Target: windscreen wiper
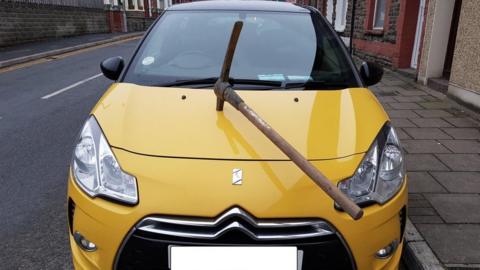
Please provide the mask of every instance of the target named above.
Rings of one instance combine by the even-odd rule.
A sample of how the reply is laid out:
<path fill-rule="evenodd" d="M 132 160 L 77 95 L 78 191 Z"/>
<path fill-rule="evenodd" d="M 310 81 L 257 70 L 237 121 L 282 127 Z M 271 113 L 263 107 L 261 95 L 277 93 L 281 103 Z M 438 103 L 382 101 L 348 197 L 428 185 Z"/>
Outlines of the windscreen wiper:
<path fill-rule="evenodd" d="M 212 85 L 212 86 L 216 83 L 219 78 L 217 77 L 210 77 L 206 78 L 186 80 L 178 80 L 174 82 L 160 85 L 166 87 L 180 86 L 197 85 Z M 228 82 L 232 85 L 238 84 L 249 85 L 269 86 L 274 87 L 282 87 L 282 81 L 259 80 L 253 79 L 238 79 L 230 78 Z"/>
<path fill-rule="evenodd" d="M 284 85 L 283 89 L 290 89 L 299 88 L 308 89 L 327 90 L 337 90 L 349 88 L 351 87 L 351 85 L 344 83 L 339 82 L 317 81 L 307 81 L 305 82 L 288 82 Z"/>
<path fill-rule="evenodd" d="M 160 86 L 167 87 L 178 86 L 197 85 L 201 85 L 205 84 L 210 85 L 208 84 L 214 85 L 215 83 L 218 79 L 218 77 L 209 77 L 205 78 L 195 79 L 182 80 L 178 80 L 170 83 L 158 85 Z"/>

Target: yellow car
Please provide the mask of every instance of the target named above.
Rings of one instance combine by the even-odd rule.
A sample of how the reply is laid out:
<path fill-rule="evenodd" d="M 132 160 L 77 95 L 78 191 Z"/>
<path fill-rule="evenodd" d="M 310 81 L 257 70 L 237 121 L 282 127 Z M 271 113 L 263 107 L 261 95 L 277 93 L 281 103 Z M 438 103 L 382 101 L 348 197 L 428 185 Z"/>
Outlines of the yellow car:
<path fill-rule="evenodd" d="M 378 83 L 383 73 L 380 67 L 367 62 L 357 71 L 345 47 L 328 22 L 313 8 L 278 2 L 207 1 L 173 6 L 163 13 L 146 34 L 128 65 L 119 57 L 106 59 L 101 65 L 104 75 L 115 81 L 91 112 L 76 141 L 68 181 L 68 215 L 72 257 L 76 269 L 254 270 L 258 269 L 293 270 L 342 269 L 397 269 L 401 255 L 406 217 L 407 189 L 404 159 L 398 138 L 385 112 L 373 94 L 364 87 Z M 364 216 L 355 221 L 346 213 L 251 123 L 230 105 L 222 111 L 215 111 L 216 99 L 212 89 L 219 76 L 233 24 L 242 20 L 243 26 L 231 67 L 229 83 L 247 103 L 346 195 L 363 209 Z"/>

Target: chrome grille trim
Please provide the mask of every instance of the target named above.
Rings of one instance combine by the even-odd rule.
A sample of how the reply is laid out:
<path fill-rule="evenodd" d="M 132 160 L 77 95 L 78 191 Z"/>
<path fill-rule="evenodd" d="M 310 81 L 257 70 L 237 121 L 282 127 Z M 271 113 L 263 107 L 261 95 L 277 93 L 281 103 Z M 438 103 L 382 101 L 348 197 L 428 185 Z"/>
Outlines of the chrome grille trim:
<path fill-rule="evenodd" d="M 201 218 L 169 217 L 165 216 L 161 217 L 148 217 L 142 220 L 136 227 L 138 230 L 158 234 L 179 237 L 197 239 L 217 239 L 228 231 L 237 230 L 242 232 L 254 239 L 259 240 L 280 240 L 301 239 L 317 237 L 335 234 L 335 230 L 327 223 L 321 220 L 306 220 L 302 219 L 296 220 L 291 219 L 279 220 L 258 220 L 240 208 L 236 207 L 229 210 L 215 219 Z M 256 231 L 251 231 L 247 226 L 243 225 L 243 221 L 260 230 Z M 274 233 L 275 229 L 286 229 L 281 233 Z M 273 229 L 269 232 L 262 232 L 262 229 Z M 239 219 L 229 222 L 227 220 L 237 218 Z"/>

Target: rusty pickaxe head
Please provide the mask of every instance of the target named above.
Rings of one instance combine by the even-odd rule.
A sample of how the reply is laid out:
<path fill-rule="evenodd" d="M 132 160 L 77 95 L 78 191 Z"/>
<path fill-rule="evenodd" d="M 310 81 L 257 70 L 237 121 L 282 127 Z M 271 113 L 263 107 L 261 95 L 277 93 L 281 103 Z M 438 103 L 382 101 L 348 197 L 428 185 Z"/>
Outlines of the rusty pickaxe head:
<path fill-rule="evenodd" d="M 228 90 L 231 86 L 229 82 L 230 70 L 232 63 L 235 51 L 239 38 L 243 25 L 243 21 L 237 21 L 234 25 L 224 60 L 220 76 L 216 83 L 214 87 L 214 91 L 217 97 L 217 101 L 216 108 L 217 111 L 222 111 L 224 104 L 225 100 L 230 101 L 226 97 L 230 95 Z M 242 101 L 237 99 L 239 99 L 238 95 L 234 95 L 238 98 L 233 97 L 232 104 L 234 107 L 238 109 L 238 104 Z"/>

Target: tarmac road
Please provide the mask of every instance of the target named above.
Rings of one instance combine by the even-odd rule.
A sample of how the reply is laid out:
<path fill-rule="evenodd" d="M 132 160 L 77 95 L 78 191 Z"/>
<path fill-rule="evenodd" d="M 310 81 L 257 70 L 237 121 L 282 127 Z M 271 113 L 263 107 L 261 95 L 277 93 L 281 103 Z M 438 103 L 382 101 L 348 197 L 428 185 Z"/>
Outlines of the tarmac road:
<path fill-rule="evenodd" d="M 69 247 L 66 211 L 66 190 L 67 172 L 75 138 L 91 109 L 112 82 L 100 74 L 99 62 L 106 58 L 119 55 L 128 60 L 139 40 L 134 40 L 94 49 L 67 57 L 8 71 L 0 70 L 0 240 L 0 269 L 72 269 Z"/>
<path fill-rule="evenodd" d="M 99 62 L 108 57 L 119 55 L 127 59 L 135 49 L 138 39 L 106 47 L 92 50 L 64 58 L 6 72 L 0 71 L 0 240 L 0 269 L 72 269 L 68 242 L 66 210 L 66 189 L 67 173 L 74 140 L 90 110 L 112 82 L 101 75 L 51 97 L 47 96 L 100 73 Z M 46 96 L 50 98 L 41 99 Z"/>

